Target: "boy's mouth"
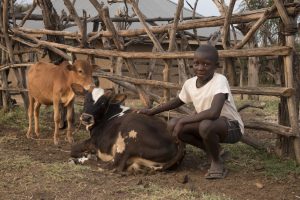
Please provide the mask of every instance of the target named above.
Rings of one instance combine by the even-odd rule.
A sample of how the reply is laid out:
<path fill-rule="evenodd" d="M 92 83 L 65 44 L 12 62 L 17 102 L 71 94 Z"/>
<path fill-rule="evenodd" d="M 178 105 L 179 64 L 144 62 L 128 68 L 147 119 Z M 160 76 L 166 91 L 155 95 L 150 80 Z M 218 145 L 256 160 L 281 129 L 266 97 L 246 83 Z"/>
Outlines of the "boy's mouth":
<path fill-rule="evenodd" d="M 196 72 L 197 77 L 198 76 L 202 76 L 206 75 L 206 72 L 200 71 L 202 72 Z"/>

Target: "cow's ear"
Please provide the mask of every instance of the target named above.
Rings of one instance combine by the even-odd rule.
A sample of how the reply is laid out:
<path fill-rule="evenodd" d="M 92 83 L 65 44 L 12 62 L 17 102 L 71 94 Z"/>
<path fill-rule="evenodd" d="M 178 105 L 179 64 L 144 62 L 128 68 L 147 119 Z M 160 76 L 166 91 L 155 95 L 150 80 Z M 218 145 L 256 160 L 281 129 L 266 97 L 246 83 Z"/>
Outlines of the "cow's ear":
<path fill-rule="evenodd" d="M 84 89 L 85 88 L 80 85 L 75 83 L 73 83 L 72 82 L 71 87 L 73 91 L 76 95 L 85 95 L 88 91 Z"/>
<path fill-rule="evenodd" d="M 124 102 L 126 100 L 127 96 L 128 95 L 122 94 L 118 94 L 114 96 L 111 101 L 111 104 L 120 104 Z"/>

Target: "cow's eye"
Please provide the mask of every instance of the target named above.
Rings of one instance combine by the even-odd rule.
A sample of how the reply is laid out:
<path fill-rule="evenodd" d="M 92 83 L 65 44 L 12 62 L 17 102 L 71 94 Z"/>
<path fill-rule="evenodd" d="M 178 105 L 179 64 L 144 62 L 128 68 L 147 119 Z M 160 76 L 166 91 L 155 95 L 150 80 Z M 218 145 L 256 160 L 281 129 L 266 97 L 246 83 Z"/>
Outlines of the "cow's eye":
<path fill-rule="evenodd" d="M 82 70 L 78 70 L 78 73 L 82 74 L 84 72 Z"/>

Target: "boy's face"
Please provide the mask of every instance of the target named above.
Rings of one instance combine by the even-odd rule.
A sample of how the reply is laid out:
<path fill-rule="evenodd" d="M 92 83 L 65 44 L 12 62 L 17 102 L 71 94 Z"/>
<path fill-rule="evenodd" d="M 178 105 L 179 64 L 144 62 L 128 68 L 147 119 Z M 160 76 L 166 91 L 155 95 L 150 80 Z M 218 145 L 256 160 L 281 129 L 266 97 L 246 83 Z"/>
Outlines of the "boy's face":
<path fill-rule="evenodd" d="M 195 74 L 199 79 L 203 81 L 208 80 L 212 77 L 214 73 L 216 68 L 217 68 L 218 62 L 212 58 L 209 54 L 210 53 L 202 52 L 196 52 L 194 58 L 193 65 L 193 69 Z"/>

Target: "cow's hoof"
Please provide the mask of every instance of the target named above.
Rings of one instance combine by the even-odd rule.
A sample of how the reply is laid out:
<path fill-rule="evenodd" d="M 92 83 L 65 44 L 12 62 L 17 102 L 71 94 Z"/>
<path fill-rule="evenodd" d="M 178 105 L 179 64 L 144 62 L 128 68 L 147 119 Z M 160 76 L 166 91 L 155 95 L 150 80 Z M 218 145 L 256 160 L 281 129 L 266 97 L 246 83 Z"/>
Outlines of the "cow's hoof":
<path fill-rule="evenodd" d="M 71 144 L 75 143 L 74 142 L 74 141 L 73 137 L 66 137 L 65 140 Z"/>
<path fill-rule="evenodd" d="M 35 132 L 36 138 L 40 138 L 40 133 L 39 132 Z"/>
<path fill-rule="evenodd" d="M 28 131 L 26 135 L 27 138 L 30 139 L 32 135 L 31 132 L 32 131 Z"/>
<path fill-rule="evenodd" d="M 58 139 L 54 139 L 54 145 L 58 146 L 59 144 L 59 140 Z"/>

